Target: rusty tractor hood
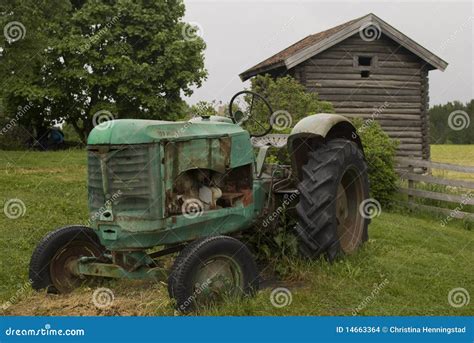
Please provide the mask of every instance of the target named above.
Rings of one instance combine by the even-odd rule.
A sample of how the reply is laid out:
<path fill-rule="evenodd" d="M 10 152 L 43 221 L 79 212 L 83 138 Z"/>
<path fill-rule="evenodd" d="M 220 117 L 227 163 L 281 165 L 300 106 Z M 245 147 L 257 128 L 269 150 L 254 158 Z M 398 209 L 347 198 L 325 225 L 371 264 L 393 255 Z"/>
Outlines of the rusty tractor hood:
<path fill-rule="evenodd" d="M 104 122 L 94 128 L 89 135 L 88 140 L 89 145 L 141 144 L 148 143 L 153 143 L 163 141 L 173 141 L 188 140 L 196 138 L 207 138 L 227 136 L 244 135 L 248 136 L 248 133 L 239 126 L 235 124 L 228 118 L 214 116 L 209 118 L 194 118 L 189 121 L 180 121 L 176 122 L 168 121 L 151 120 L 129 119 L 121 119 Z"/>

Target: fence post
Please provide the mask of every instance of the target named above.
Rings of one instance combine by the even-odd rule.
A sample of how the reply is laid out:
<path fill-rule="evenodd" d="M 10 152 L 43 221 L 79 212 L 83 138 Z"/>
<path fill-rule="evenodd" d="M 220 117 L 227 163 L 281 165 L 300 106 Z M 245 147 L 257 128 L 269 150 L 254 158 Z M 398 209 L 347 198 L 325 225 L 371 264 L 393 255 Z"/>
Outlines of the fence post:
<path fill-rule="evenodd" d="M 413 174 L 414 172 L 414 167 L 413 165 L 409 163 L 408 166 L 408 170 L 409 174 Z M 414 187 L 414 181 L 410 179 L 408 181 L 408 189 L 413 189 Z M 412 195 L 408 195 L 408 203 L 413 203 L 413 197 Z M 410 159 L 413 159 L 413 157 L 414 156 L 410 155 Z"/>

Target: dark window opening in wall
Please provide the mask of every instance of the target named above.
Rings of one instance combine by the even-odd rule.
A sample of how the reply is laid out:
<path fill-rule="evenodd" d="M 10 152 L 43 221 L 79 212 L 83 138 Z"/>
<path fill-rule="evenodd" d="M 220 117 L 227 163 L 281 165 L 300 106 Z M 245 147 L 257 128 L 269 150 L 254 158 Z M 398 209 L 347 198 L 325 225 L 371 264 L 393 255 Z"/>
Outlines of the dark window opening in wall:
<path fill-rule="evenodd" d="M 360 74 L 362 78 L 368 78 L 370 75 L 370 71 L 366 70 L 363 71 L 362 70 Z"/>
<path fill-rule="evenodd" d="M 359 66 L 371 66 L 372 64 L 372 57 L 366 56 L 359 56 L 358 58 L 358 62 Z"/>

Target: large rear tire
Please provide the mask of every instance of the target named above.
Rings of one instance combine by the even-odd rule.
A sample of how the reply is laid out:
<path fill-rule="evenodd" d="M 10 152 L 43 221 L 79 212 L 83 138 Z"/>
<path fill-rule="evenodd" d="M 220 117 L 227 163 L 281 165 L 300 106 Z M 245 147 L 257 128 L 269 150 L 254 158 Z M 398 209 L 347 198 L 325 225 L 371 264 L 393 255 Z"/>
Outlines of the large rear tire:
<path fill-rule="evenodd" d="M 369 190 L 367 167 L 363 153 L 355 143 L 345 139 L 334 139 L 322 145 L 314 151 L 310 152 L 307 163 L 302 167 L 301 179 L 298 188 L 300 195 L 296 209 L 298 216 L 297 233 L 299 237 L 299 246 L 302 253 L 305 257 L 316 258 L 324 253 L 331 262 L 340 254 L 350 254 L 356 251 L 362 243 L 368 239 L 368 228 L 369 220 L 359 209 L 361 203 L 368 198 Z"/>

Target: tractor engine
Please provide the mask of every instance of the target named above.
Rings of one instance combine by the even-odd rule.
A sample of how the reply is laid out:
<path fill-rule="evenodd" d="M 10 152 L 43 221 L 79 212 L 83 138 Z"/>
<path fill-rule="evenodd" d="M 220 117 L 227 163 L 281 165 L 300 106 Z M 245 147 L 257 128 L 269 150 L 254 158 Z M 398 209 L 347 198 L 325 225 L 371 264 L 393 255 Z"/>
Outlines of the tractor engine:
<path fill-rule="evenodd" d="M 252 170 L 251 165 L 248 165 L 228 170 L 224 173 L 220 173 L 209 169 L 192 169 L 182 173 L 174 180 L 173 191 L 168 203 L 168 213 L 172 215 L 200 213 L 204 211 L 233 207 L 240 202 L 244 207 L 252 202 Z"/>

